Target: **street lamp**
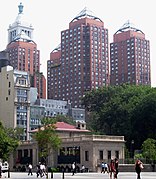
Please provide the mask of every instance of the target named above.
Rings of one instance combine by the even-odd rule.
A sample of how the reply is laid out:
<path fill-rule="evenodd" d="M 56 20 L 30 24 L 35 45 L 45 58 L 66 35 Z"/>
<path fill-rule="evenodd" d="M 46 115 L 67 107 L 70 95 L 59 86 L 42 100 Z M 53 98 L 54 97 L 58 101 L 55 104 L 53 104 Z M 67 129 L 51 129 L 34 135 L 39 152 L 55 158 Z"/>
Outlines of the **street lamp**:
<path fill-rule="evenodd" d="M 131 158 L 135 157 L 134 156 L 134 140 L 132 140 L 131 143 Z"/>
<path fill-rule="evenodd" d="M 79 149 L 79 147 L 77 146 L 73 146 L 72 150 L 73 149 L 74 160 L 76 161 L 73 161 L 77 163 L 77 154 L 79 153 L 77 153 Z"/>
<path fill-rule="evenodd" d="M 77 166 L 76 166 L 78 162 L 79 164 L 79 159 L 80 155 L 79 157 L 80 153 L 80 147 L 78 146 L 74 146 L 72 147 L 73 151 L 74 158 L 73 159 L 74 161 L 72 162 L 75 162 L 75 171 L 76 173 Z"/>

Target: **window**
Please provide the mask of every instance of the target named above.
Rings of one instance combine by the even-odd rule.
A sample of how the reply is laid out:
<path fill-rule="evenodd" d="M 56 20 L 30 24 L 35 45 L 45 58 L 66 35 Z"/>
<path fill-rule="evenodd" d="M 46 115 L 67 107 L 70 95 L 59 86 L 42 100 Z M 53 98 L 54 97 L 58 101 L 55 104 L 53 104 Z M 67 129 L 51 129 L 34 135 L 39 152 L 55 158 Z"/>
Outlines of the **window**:
<path fill-rule="evenodd" d="M 99 159 L 102 160 L 103 160 L 103 151 L 101 149 L 99 152 Z"/>
<path fill-rule="evenodd" d="M 85 161 L 89 161 L 89 151 L 85 151 Z"/>
<path fill-rule="evenodd" d="M 16 155 L 18 155 L 17 160 L 16 162 L 20 162 L 20 161 L 22 157 L 22 150 L 18 150 L 18 154 Z"/>
<path fill-rule="evenodd" d="M 61 157 L 63 155 L 65 155 L 65 148 L 64 147 L 60 149 L 60 153 Z"/>
<path fill-rule="evenodd" d="M 24 157 L 28 157 L 28 149 L 24 149 Z"/>
<path fill-rule="evenodd" d="M 111 151 L 107 151 L 107 158 L 110 159 L 111 159 Z"/>
<path fill-rule="evenodd" d="M 119 160 L 119 151 L 115 151 L 115 158 L 118 158 Z"/>
<path fill-rule="evenodd" d="M 11 91 L 9 88 L 8 93 L 9 96 L 11 92 Z"/>

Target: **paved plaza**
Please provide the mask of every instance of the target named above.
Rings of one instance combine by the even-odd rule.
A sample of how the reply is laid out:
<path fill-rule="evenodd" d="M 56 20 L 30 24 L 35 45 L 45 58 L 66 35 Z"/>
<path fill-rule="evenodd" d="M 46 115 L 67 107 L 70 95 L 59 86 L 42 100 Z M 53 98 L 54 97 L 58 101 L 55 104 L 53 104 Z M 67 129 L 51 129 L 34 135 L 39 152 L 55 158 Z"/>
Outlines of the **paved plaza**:
<path fill-rule="evenodd" d="M 104 179 L 109 179 L 109 175 L 107 174 L 95 173 L 89 172 L 91 173 L 78 173 L 73 176 L 72 177 L 71 173 L 66 173 L 64 174 L 64 178 L 63 177 L 62 173 L 54 173 L 53 175 L 53 179 Z M 10 179 L 35 179 L 37 178 L 35 173 L 33 173 L 33 176 L 28 176 L 28 174 L 27 173 L 19 172 L 11 172 L 10 175 Z M 136 179 L 136 173 L 134 172 L 120 172 L 118 176 L 118 179 Z M 141 179 L 156 179 L 156 172 L 142 172 L 141 175 Z M 8 178 L 8 173 L 3 173 L 2 176 L 2 178 Z M 48 179 L 51 179 L 52 177 L 50 173 L 49 172 Z M 44 179 L 47 177 L 41 177 Z"/>

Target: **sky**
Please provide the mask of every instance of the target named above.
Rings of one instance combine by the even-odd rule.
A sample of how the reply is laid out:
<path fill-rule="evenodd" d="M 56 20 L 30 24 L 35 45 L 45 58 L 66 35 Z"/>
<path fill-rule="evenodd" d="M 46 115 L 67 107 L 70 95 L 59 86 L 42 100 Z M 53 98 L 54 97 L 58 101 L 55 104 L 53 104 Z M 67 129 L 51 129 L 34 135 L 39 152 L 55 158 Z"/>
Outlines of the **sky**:
<path fill-rule="evenodd" d="M 8 26 L 14 22 L 18 14 L 18 6 L 21 1 L 24 6 L 23 12 L 25 19 L 33 25 L 34 29 L 33 35 L 33 39 L 37 44 L 37 49 L 40 50 L 41 72 L 47 77 L 47 62 L 50 58 L 50 52 L 54 49 L 60 44 L 61 40 L 61 31 L 68 29 L 70 21 L 75 17 L 86 7 L 93 12 L 93 14 L 101 19 L 104 23 L 104 27 L 108 29 L 109 37 L 109 43 L 113 42 L 113 34 L 120 28 L 129 20 L 137 28 L 143 31 L 146 39 L 150 41 L 150 48 L 151 70 L 151 83 L 152 87 L 156 87 L 156 51 L 155 46 L 156 36 L 155 13 L 155 0 L 103 0 L 43 0 L 0 0 L 1 4 L 0 9 L 0 52 L 6 48 L 8 41 Z"/>

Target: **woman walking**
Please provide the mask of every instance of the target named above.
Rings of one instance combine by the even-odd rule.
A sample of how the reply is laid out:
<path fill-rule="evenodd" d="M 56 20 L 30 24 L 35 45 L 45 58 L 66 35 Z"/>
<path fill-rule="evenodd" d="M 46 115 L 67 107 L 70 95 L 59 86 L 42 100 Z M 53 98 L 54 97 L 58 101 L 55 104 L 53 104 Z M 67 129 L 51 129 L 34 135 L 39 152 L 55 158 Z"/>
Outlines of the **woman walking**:
<path fill-rule="evenodd" d="M 135 170 L 137 174 L 137 179 L 141 179 L 140 174 L 143 168 L 143 164 L 138 158 L 135 163 Z"/>
<path fill-rule="evenodd" d="M 112 179 L 112 176 L 114 176 L 115 168 L 114 160 L 111 159 L 109 166 L 110 179 Z"/>
<path fill-rule="evenodd" d="M 0 161 L 0 178 L 2 178 L 2 163 Z"/>

